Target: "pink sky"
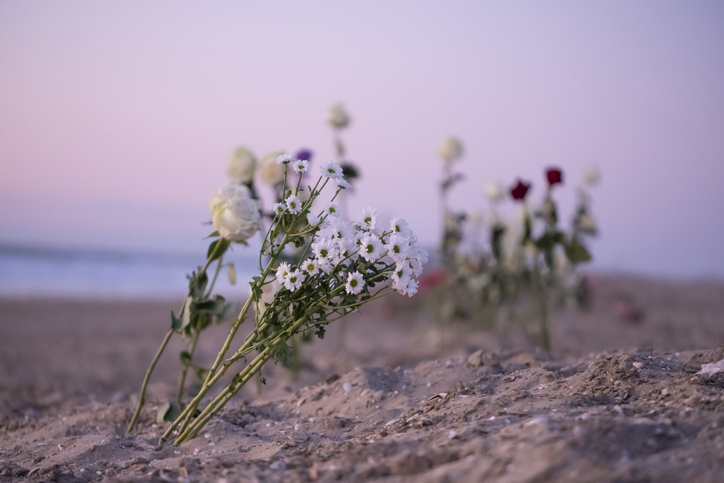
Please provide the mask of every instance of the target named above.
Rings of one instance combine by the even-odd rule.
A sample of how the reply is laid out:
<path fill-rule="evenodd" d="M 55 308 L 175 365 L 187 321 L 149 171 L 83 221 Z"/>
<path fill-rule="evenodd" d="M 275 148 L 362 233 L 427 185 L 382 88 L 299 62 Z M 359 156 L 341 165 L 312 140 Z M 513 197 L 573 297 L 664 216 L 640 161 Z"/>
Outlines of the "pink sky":
<path fill-rule="evenodd" d="M 594 209 L 603 234 L 594 246 L 595 267 L 666 275 L 724 276 L 723 217 L 724 140 L 724 4 L 716 1 L 672 2 L 305 2 L 0 2 L 0 242 L 27 242 L 32 244 L 164 248 L 182 251 L 201 247 L 210 193 L 224 183 L 227 152 L 243 143 L 262 155 L 277 149 L 313 148 L 319 161 L 330 159 L 333 149 L 324 117 L 328 105 L 343 100 L 354 118 L 346 137 L 351 157 L 364 171 L 351 207 L 378 206 L 386 214 L 406 217 L 424 241 L 432 244 L 438 239 L 436 184 L 441 170 L 435 148 L 448 133 L 460 136 L 467 148 L 459 167 L 468 177 L 451 199 L 456 208 L 484 209 L 481 185 L 489 179 L 510 183 L 518 174 L 535 182 L 534 199 L 541 196 L 543 168 L 554 163 L 566 170 L 568 185 L 562 197 L 568 218 L 575 185 L 584 164 L 597 163 L 603 170 L 603 184 L 594 191 Z"/>

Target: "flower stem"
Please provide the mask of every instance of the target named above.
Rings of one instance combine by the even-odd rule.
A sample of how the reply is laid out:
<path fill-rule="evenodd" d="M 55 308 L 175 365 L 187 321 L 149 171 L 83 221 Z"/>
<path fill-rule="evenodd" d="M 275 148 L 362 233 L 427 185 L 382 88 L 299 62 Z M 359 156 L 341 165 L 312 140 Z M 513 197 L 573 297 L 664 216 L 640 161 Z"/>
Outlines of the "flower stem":
<path fill-rule="evenodd" d="M 187 372 L 193 358 L 194 353 L 199 339 L 200 331 L 196 330 L 193 335 L 189 346 L 188 353 L 190 357 L 188 363 L 183 366 L 182 372 L 178 389 L 177 394 L 177 403 L 181 404 L 185 383 Z"/>
<path fill-rule="evenodd" d="M 150 365 L 146 371 L 139 396 L 139 400 L 136 409 L 132 418 L 126 429 L 126 434 L 130 434 L 134 427 L 140 414 L 143 405 L 145 401 L 145 395 L 146 389 L 155 366 L 169 341 L 173 333 L 173 329 L 169 329 L 166 334 Z"/>
<path fill-rule="evenodd" d="M 542 348 L 547 352 L 551 352 L 551 344 L 550 333 L 548 323 L 547 303 L 546 298 L 545 288 L 543 284 L 541 270 L 539 266 L 538 256 L 536 256 L 536 262 L 534 266 L 534 271 L 536 290 L 539 306 L 540 316 L 539 323 L 541 342 Z"/>

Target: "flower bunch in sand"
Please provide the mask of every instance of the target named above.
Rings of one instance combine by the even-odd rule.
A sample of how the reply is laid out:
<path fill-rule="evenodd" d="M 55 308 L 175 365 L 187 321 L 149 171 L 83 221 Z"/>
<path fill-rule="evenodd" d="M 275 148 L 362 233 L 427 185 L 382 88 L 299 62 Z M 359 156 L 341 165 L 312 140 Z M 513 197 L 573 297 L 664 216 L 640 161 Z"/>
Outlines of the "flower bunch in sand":
<path fill-rule="evenodd" d="M 578 201 L 570 228 L 561 227 L 558 206 L 553 193 L 564 183 L 564 171 L 558 167 L 549 167 L 544 172 L 546 190 L 542 200 L 538 203 L 531 202 L 532 183 L 519 179 L 507 188 L 499 183 L 485 183 L 483 191 L 489 202 L 489 214 L 483 215 L 467 210 L 453 210 L 447 205 L 448 191 L 464 177 L 452 172 L 450 157 L 441 156 L 444 162 L 443 178 L 440 187 L 443 222 L 441 245 L 441 261 L 445 283 L 440 286 L 437 306 L 442 320 L 480 316 L 496 325 L 515 317 L 515 311 L 525 306 L 520 300 L 532 300 L 537 308 L 542 347 L 550 351 L 551 344 L 548 326 L 548 301 L 550 293 L 560 305 L 574 300 L 580 307 L 585 307 L 589 300 L 588 280 L 577 271 L 578 264 L 592 260 L 585 238 L 598 234 L 590 208 L 590 196 L 586 187 L 580 187 Z M 507 221 L 501 214 L 506 198 L 517 206 L 518 216 Z M 588 168 L 583 175 L 584 185 L 588 187 L 595 185 L 600 177 L 597 168 Z"/>
<path fill-rule="evenodd" d="M 367 208 L 351 221 L 341 219 L 334 199 L 349 186 L 342 174 L 342 168 L 333 161 L 320 165 L 320 174 L 314 186 L 306 186 L 306 198 L 300 197 L 304 176 L 310 169 L 310 162 L 282 153 L 275 161 L 284 171 L 281 201 L 274 205 L 273 214 L 259 253 L 259 274 L 250 282 L 250 295 L 233 324 L 225 341 L 196 396 L 184 407 L 162 436 L 163 442 L 176 433 L 175 445 L 194 437 L 205 425 L 263 366 L 270 359 L 284 361 L 290 354 L 289 339 L 296 334 L 311 332 L 322 338 L 327 325 L 379 297 L 394 292 L 411 296 L 417 292 L 417 279 L 429 257 L 403 219 L 394 218 L 387 224 L 382 222 L 374 209 Z M 237 332 L 253 306 L 255 315 L 254 328 L 235 352 L 229 353 Z M 199 410 L 200 403 L 230 369 L 235 371 L 230 383 L 219 392 L 203 410 Z M 302 251 L 298 263 L 281 262 L 281 255 L 287 246 L 293 246 Z M 330 202 L 320 207 L 316 201 L 327 187 L 333 187 L 334 194 Z"/>

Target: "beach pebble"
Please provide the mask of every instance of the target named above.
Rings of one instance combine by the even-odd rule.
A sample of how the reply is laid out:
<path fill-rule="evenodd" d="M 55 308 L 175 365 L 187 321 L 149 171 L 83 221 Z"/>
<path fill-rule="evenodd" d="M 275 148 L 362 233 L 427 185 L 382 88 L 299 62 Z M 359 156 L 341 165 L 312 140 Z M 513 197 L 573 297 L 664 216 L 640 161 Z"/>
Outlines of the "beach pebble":
<path fill-rule="evenodd" d="M 343 386 L 344 391 L 346 392 L 350 392 L 352 387 L 350 383 L 344 383 Z"/>

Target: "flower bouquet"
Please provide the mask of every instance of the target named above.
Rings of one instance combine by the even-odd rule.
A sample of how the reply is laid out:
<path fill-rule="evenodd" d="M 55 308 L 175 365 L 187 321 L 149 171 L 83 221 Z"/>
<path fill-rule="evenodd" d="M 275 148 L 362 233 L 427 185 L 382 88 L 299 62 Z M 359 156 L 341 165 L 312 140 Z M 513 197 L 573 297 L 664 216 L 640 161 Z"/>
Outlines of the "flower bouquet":
<path fill-rule="evenodd" d="M 366 208 L 351 222 L 340 219 L 335 198 L 351 185 L 343 178 L 341 165 L 333 162 L 324 163 L 320 168 L 321 174 L 313 186 L 302 187 L 303 176 L 310 168 L 310 161 L 281 153 L 274 162 L 284 174 L 281 186 L 284 201 L 274 204 L 272 219 L 259 252 L 259 274 L 250 281 L 250 295 L 232 324 L 228 335 L 195 397 L 180 408 L 161 438 L 161 444 L 176 433 L 175 445 L 192 439 L 263 366 L 270 359 L 284 361 L 290 354 L 289 339 L 296 334 L 311 332 L 322 338 L 327 325 L 375 299 L 394 292 L 411 296 L 417 292 L 417 279 L 429 257 L 403 219 L 394 217 L 388 225 L 383 225 L 374 209 Z M 234 185 L 215 193 L 211 204 L 212 220 L 216 229 L 206 265 L 199 273 L 205 272 L 210 263 L 222 256 L 232 242 L 243 243 L 259 228 L 259 209 L 249 190 L 242 186 Z M 144 380 L 138 407 L 127 431 L 132 430 L 143 402 L 143 397 L 150 373 L 171 334 L 184 330 L 199 313 L 199 304 L 187 298 L 179 316 L 172 316 L 172 326 Z M 234 345 L 237 332 L 254 308 L 254 328 L 241 344 Z M 222 389 L 200 410 L 201 403 L 229 370 L 235 371 L 231 382 Z M 303 251 L 298 264 L 281 262 L 281 255 L 288 245 Z M 335 189 L 331 201 L 320 207 L 314 203 L 328 186 Z M 193 290 L 204 292 L 196 286 L 203 283 L 192 280 Z M 299 197 L 303 190 L 309 196 Z"/>

